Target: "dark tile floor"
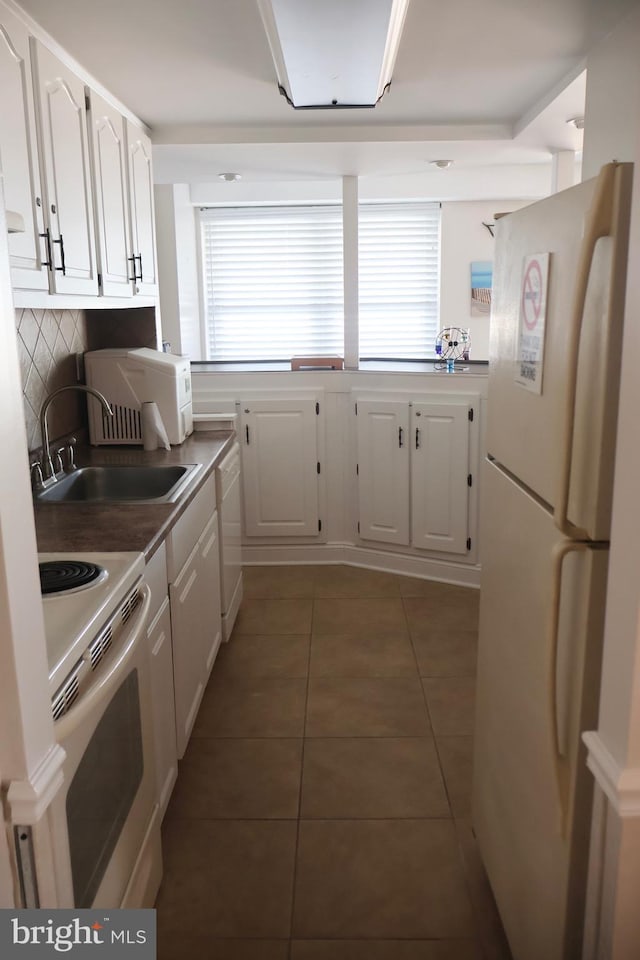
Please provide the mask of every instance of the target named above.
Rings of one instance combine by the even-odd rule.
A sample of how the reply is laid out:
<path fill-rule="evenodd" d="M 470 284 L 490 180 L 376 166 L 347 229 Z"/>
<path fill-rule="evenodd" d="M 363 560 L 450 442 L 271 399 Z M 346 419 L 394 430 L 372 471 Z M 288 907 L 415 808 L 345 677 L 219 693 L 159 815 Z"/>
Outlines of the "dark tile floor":
<path fill-rule="evenodd" d="M 206 960 L 510 960 L 508 951 L 471 831 L 470 802 L 478 593 L 473 590 L 343 566 L 246 567 L 245 596 L 232 639 L 218 655 L 163 826 L 164 877 L 157 904 L 159 960 L 197 957 Z"/>

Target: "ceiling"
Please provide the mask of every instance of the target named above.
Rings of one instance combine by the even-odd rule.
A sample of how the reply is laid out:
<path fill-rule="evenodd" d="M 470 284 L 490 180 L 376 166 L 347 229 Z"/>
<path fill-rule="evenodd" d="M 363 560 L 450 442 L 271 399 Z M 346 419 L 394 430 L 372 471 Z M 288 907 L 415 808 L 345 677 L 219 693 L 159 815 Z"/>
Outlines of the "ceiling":
<path fill-rule="evenodd" d="M 102 84 L 151 127 L 158 181 L 211 181 L 220 170 L 238 170 L 250 179 L 296 179 L 417 172 L 431 159 L 450 158 L 463 165 L 549 163 L 554 149 L 581 150 L 581 134 L 565 122 L 584 111 L 584 59 L 590 47 L 634 4 L 635 0 L 420 0 L 410 1 L 390 90 L 373 110 L 295 112 L 278 93 L 274 68 L 256 0 L 56 0 L 19 0 L 22 8 Z"/>

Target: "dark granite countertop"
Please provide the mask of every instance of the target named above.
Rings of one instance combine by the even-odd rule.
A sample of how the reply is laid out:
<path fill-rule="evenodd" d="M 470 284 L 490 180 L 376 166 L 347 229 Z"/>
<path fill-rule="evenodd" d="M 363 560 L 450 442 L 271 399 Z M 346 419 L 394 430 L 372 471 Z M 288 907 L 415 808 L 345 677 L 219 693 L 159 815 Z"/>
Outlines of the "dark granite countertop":
<path fill-rule="evenodd" d="M 89 552 L 94 551 L 140 551 L 149 559 L 213 470 L 231 448 L 235 435 L 232 431 L 196 431 L 182 444 L 168 450 L 145 451 L 141 448 L 125 446 L 77 447 L 76 460 L 79 466 L 114 464 L 122 465 L 200 463 L 204 465 L 175 503 L 107 504 L 52 503 L 35 505 L 35 519 L 38 550 L 42 552 L 65 551 Z"/>

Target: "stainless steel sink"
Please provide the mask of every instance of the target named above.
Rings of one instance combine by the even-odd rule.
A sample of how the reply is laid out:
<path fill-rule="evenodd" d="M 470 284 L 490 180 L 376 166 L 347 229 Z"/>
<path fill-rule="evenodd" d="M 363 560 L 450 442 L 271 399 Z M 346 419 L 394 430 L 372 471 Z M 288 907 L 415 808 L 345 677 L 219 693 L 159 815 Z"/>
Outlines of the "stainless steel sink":
<path fill-rule="evenodd" d="M 133 466 L 125 465 L 88 466 L 80 468 L 58 480 L 53 484 L 35 494 L 35 499 L 39 502 L 70 503 L 107 503 L 111 502 L 130 503 L 150 502 L 155 503 L 174 502 L 180 495 L 184 487 L 202 465 L 198 464 L 180 465 Z"/>

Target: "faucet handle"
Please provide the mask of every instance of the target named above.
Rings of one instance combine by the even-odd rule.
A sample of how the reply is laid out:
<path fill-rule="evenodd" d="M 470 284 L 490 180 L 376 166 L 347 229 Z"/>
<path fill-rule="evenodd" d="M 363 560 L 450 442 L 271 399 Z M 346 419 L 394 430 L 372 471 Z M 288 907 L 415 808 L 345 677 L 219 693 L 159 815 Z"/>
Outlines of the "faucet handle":
<path fill-rule="evenodd" d="M 44 485 L 41 463 L 39 461 L 35 461 L 30 464 L 31 477 L 32 487 L 37 490 L 41 489 Z"/>
<path fill-rule="evenodd" d="M 65 449 L 64 445 L 55 451 L 55 474 L 62 473 L 64 469 L 63 462 L 63 456 Z"/>
<path fill-rule="evenodd" d="M 75 445 L 77 442 L 77 438 L 73 436 L 69 438 L 68 445 L 64 448 L 66 457 L 66 461 L 64 465 L 65 472 L 70 473 L 76 470 L 77 466 L 75 463 Z"/>

